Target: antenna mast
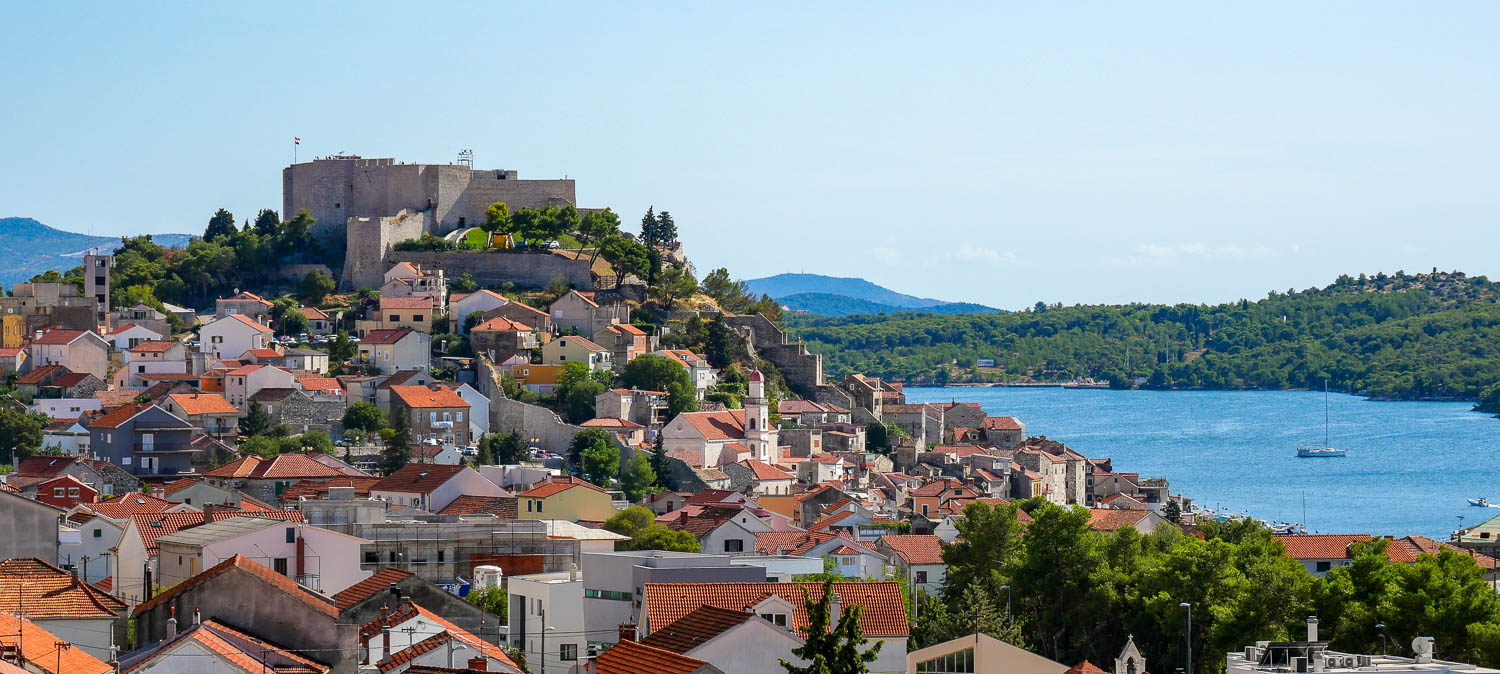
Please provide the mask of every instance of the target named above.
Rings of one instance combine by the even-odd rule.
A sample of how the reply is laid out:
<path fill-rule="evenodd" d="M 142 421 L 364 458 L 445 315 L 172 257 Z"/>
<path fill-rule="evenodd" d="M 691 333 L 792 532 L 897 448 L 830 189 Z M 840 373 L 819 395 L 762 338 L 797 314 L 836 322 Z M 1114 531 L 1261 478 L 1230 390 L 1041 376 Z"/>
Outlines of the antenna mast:
<path fill-rule="evenodd" d="M 471 171 L 473 168 L 473 149 L 464 149 L 459 151 L 456 164 L 467 166 Z"/>

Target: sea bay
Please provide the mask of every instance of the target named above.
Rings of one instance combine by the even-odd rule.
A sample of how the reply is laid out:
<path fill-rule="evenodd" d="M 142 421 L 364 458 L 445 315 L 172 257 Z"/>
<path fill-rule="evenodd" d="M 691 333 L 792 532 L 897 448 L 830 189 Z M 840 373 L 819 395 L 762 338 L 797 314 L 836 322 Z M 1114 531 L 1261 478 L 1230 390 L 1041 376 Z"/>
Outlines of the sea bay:
<path fill-rule="evenodd" d="M 1500 513 L 1500 509 L 1471 507 L 1465 499 L 1484 496 L 1500 502 L 1500 419 L 1473 411 L 1470 402 L 1387 402 L 1340 394 L 1329 395 L 1329 443 L 1349 451 L 1345 458 L 1297 458 L 1296 447 L 1324 443 L 1324 395 L 1321 391 L 1124 391 L 1038 387 L 906 387 L 908 402 L 944 402 L 955 400 L 980 403 L 988 414 L 1014 416 L 1026 424 L 1028 436 L 1046 435 L 1092 458 L 1112 458 L 1114 470 L 1169 478 L 1172 491 L 1195 498 L 1200 506 L 1250 514 L 1263 520 L 1304 522 L 1311 533 L 1420 534 L 1443 540 L 1461 523 L 1472 524 Z"/>

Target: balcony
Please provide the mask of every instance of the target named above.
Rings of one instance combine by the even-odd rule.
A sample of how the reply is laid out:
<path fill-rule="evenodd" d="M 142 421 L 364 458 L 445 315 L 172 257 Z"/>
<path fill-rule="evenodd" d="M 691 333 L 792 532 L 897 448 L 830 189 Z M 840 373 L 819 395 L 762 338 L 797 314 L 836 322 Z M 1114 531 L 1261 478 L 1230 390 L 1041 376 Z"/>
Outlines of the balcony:
<path fill-rule="evenodd" d="M 196 451 L 189 444 L 181 443 L 169 443 L 163 442 L 145 443 L 137 442 L 132 444 L 133 452 L 139 454 L 151 454 L 155 455 L 173 453 L 190 453 Z"/>
<path fill-rule="evenodd" d="M 443 420 L 439 421 L 430 422 L 430 427 L 436 429 L 452 429 L 454 422 L 450 420 Z"/>

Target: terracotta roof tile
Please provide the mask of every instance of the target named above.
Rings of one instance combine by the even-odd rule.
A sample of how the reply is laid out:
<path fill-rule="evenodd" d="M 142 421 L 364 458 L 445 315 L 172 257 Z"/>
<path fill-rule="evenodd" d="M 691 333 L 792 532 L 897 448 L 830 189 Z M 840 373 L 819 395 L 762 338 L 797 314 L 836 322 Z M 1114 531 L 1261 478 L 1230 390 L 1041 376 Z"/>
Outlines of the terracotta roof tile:
<path fill-rule="evenodd" d="M 291 453 L 279 455 L 269 460 L 256 456 L 248 456 L 207 472 L 204 476 L 224 479 L 234 478 L 271 479 L 337 477 L 343 474 L 319 462 L 307 455 Z"/>
<path fill-rule="evenodd" d="M 386 591 L 389 586 L 412 576 L 411 572 L 395 568 L 382 568 L 371 576 L 333 595 L 334 603 L 339 612 L 343 612 L 368 599 Z"/>
<path fill-rule="evenodd" d="M 221 395 L 213 393 L 195 393 L 191 394 L 172 394 L 167 397 L 187 414 L 191 416 L 211 414 L 237 415 L 239 411 Z"/>
<path fill-rule="evenodd" d="M 654 630 L 649 636 L 640 640 L 641 644 L 671 651 L 677 653 L 685 653 L 726 631 L 754 617 L 753 613 L 735 609 L 727 609 L 706 605 L 691 611 L 676 621 L 664 627 Z"/>
<path fill-rule="evenodd" d="M 547 482 L 536 485 L 531 489 L 521 494 L 522 497 L 539 498 L 545 498 L 575 487 L 587 488 L 605 494 L 605 490 L 584 480 L 571 477 L 555 478 Z"/>
<path fill-rule="evenodd" d="M 136 607 L 132 615 L 137 617 L 183 592 L 232 569 L 238 569 L 258 579 L 267 585 L 299 600 L 314 610 L 337 620 L 339 612 L 333 603 L 320 595 L 299 585 L 289 577 L 278 573 L 241 555 L 236 555 L 207 570 L 172 587 Z"/>
<path fill-rule="evenodd" d="M 187 627 L 173 643 L 193 642 L 227 660 L 247 672 L 265 672 L 273 674 L 317 674 L 329 671 L 328 665 L 297 654 L 248 632 L 242 631 L 210 618 L 199 625 Z M 173 655 L 162 649 L 122 670 L 122 674 L 127 674 L 148 665 L 157 663 L 163 656 L 169 658 Z"/>
<path fill-rule="evenodd" d="M 1315 534 L 1293 535 L 1275 535 L 1284 546 L 1289 557 L 1299 560 L 1350 559 L 1349 547 L 1354 543 L 1373 540 L 1370 534 Z M 1387 549 L 1387 555 L 1391 562 L 1410 563 L 1415 561 L 1415 555 L 1405 546 L 1393 542 Z"/>
<path fill-rule="evenodd" d="M 431 493 L 466 468 L 461 465 L 423 464 L 408 464 L 392 474 L 382 479 L 371 487 L 372 491 L 426 494 Z"/>
<path fill-rule="evenodd" d="M 709 441 L 744 439 L 745 413 L 743 409 L 722 411 L 704 412 L 690 412 L 681 414 L 680 418 L 685 420 L 701 433 Z"/>
<path fill-rule="evenodd" d="M 433 309 L 433 298 L 426 296 L 402 297 L 388 297 L 382 296 L 379 301 L 379 306 L 380 310 L 395 309 L 399 310 L 408 309 Z"/>
<path fill-rule="evenodd" d="M 41 337 L 34 340 L 32 344 L 43 345 L 66 345 L 85 335 L 87 331 L 79 330 L 54 329 L 44 333 Z"/>
<path fill-rule="evenodd" d="M 123 519 L 136 514 L 157 513 L 164 512 L 177 504 L 172 503 L 156 497 L 135 492 L 131 492 L 110 500 L 93 503 L 81 504 L 81 506 L 99 515 L 113 519 Z"/>
<path fill-rule="evenodd" d="M 686 656 L 664 649 L 629 640 L 623 640 L 595 658 L 595 674 L 691 674 L 706 666 L 708 662 Z"/>
<path fill-rule="evenodd" d="M 48 674 L 106 674 L 114 670 L 111 666 L 90 655 L 81 648 L 70 648 L 57 652 L 58 637 L 29 620 L 17 618 L 8 612 L 0 615 L 0 645 L 16 646 L 31 667 Z"/>
<path fill-rule="evenodd" d="M 261 333 L 272 333 L 273 331 L 268 327 L 256 321 L 241 314 L 231 314 L 220 320 L 228 320 L 251 328 L 255 331 Z M 212 323 L 217 323 L 220 321 L 215 321 Z"/>
<path fill-rule="evenodd" d="M 393 386 L 389 389 L 407 406 L 414 409 L 433 408 L 445 409 L 450 408 L 461 408 L 466 409 L 470 407 L 469 403 L 451 389 L 441 388 L 436 390 L 423 386 Z"/>
<path fill-rule="evenodd" d="M 388 345 L 397 343 L 414 332 L 409 329 L 401 328 L 403 329 L 393 329 L 373 330 L 367 333 L 365 337 L 361 338 L 360 345 Z"/>
<path fill-rule="evenodd" d="M 774 594 L 794 606 L 790 628 L 798 631 L 809 623 L 803 595 L 804 590 L 815 600 L 821 598 L 822 584 L 813 582 L 799 583 L 647 583 L 644 591 L 648 625 L 670 625 L 694 610 L 705 605 L 734 610 L 744 610 Z M 907 636 L 910 632 L 899 584 L 893 581 L 855 582 L 834 582 L 832 588 L 844 606 L 861 605 L 860 624 L 867 636 Z"/>
<path fill-rule="evenodd" d="M 52 378 L 70 372 L 66 367 L 56 364 L 48 364 L 36 368 L 17 379 L 15 383 L 23 385 L 40 385 Z"/>
<path fill-rule="evenodd" d="M 878 540 L 898 555 L 908 564 L 943 564 L 941 541 L 936 535 L 884 535 Z"/>
<path fill-rule="evenodd" d="M 1106 509 L 1092 508 L 1090 512 L 1090 527 L 1097 531 L 1114 531 L 1126 526 L 1135 526 L 1152 512 L 1148 510 L 1120 509 Z"/>
<path fill-rule="evenodd" d="M 739 465 L 749 469 L 752 473 L 755 480 L 761 481 L 772 480 L 789 480 L 794 479 L 794 476 L 771 465 L 755 459 L 746 459 L 738 462 Z"/>
<path fill-rule="evenodd" d="M 516 519 L 518 515 L 517 501 L 516 497 L 494 496 L 474 496 L 467 495 L 459 497 L 441 510 L 438 514 L 443 515 L 464 515 L 487 514 L 495 515 L 498 519 Z"/>
<path fill-rule="evenodd" d="M 526 332 L 533 332 L 533 328 L 500 316 L 496 316 L 472 328 L 470 332 L 505 332 L 509 331 Z"/>
<path fill-rule="evenodd" d="M 14 558 L 0 562 L 0 612 L 13 613 L 22 611 L 31 619 L 98 618 L 113 618 L 123 614 L 127 608 L 126 603 L 81 581 L 75 576 L 43 560 L 32 558 Z"/>
<path fill-rule="evenodd" d="M 1106 674 L 1104 671 L 1086 660 L 1067 670 L 1064 674 Z"/>

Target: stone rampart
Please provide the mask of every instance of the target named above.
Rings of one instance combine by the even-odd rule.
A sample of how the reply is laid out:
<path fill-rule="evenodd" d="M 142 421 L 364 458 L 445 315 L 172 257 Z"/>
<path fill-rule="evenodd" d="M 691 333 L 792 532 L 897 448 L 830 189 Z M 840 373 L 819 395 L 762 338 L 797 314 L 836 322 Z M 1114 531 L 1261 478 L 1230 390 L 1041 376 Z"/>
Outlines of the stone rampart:
<path fill-rule="evenodd" d="M 384 268 L 398 262 L 409 262 L 420 265 L 425 269 L 442 269 L 448 279 L 455 279 L 464 273 L 470 274 L 481 286 L 496 287 L 508 282 L 520 287 L 535 288 L 545 287 L 553 277 L 560 275 L 576 289 L 589 290 L 593 288 L 593 278 L 587 260 L 573 260 L 549 253 L 510 251 L 452 252 L 427 252 L 393 251 L 386 256 Z"/>
<path fill-rule="evenodd" d="M 747 335 L 755 349 L 763 357 L 772 362 L 797 392 L 805 397 L 815 397 L 816 392 L 825 385 L 820 355 L 809 352 L 802 343 L 790 341 L 782 330 L 761 314 L 747 315 L 725 315 L 722 320 L 728 325 Z"/>

